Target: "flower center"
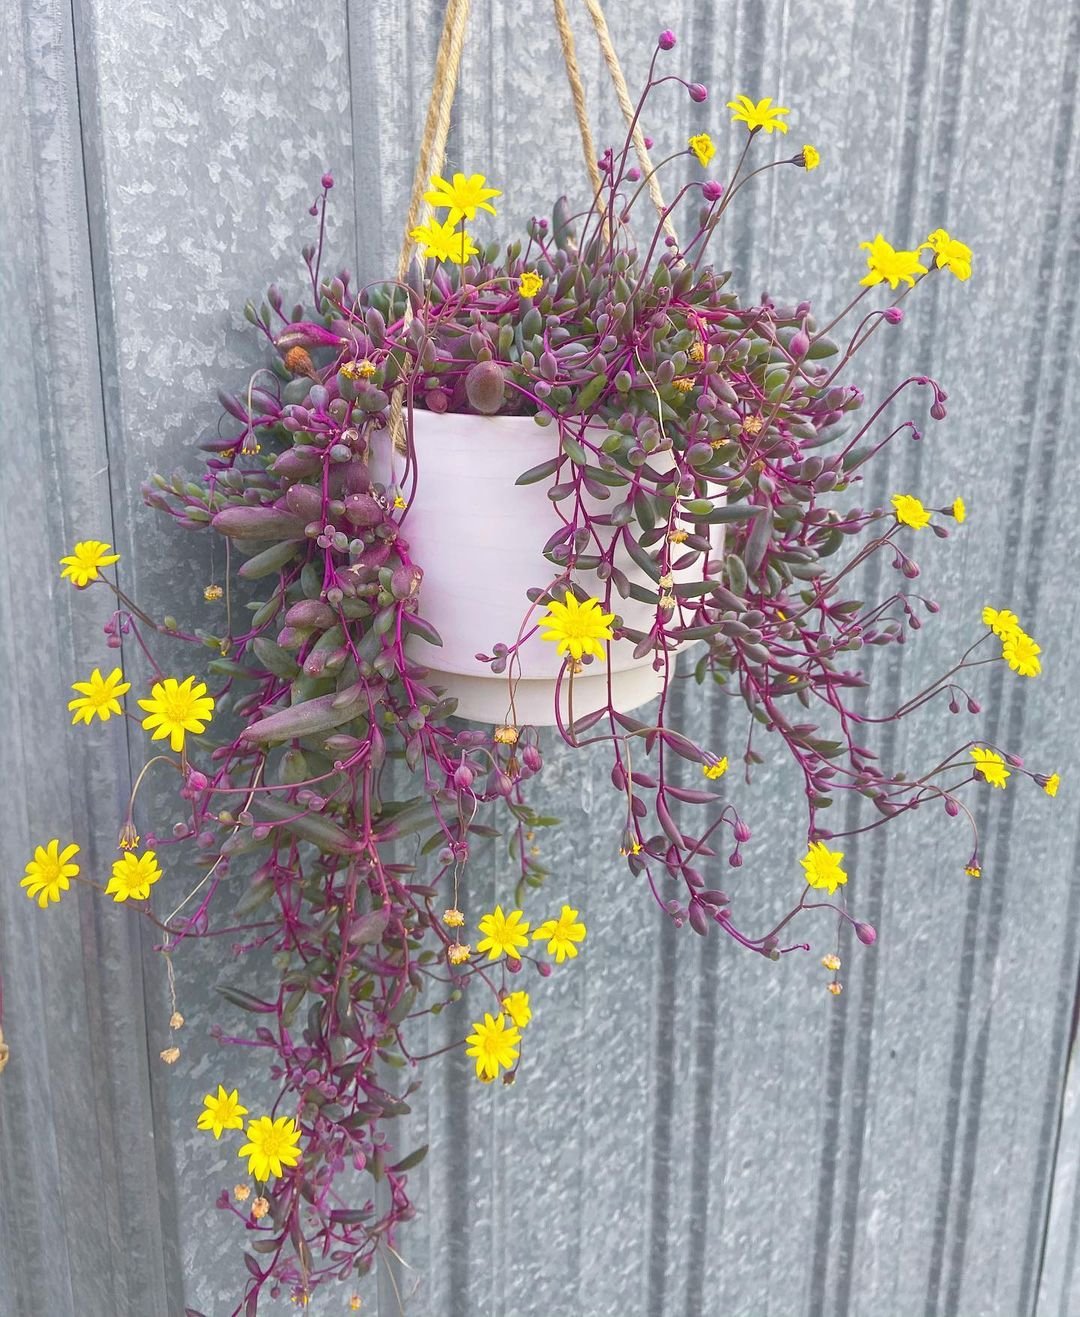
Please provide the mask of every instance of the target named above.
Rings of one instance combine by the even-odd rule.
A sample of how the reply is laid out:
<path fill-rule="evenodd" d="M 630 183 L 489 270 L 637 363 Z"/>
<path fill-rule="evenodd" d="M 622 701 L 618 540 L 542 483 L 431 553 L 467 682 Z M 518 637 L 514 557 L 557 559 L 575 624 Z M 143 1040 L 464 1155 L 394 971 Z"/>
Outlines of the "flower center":
<path fill-rule="evenodd" d="M 194 701 L 193 695 L 189 692 L 178 688 L 175 692 L 166 692 L 162 702 L 164 706 L 166 716 L 172 721 L 179 724 L 187 721 L 192 717 Z"/>

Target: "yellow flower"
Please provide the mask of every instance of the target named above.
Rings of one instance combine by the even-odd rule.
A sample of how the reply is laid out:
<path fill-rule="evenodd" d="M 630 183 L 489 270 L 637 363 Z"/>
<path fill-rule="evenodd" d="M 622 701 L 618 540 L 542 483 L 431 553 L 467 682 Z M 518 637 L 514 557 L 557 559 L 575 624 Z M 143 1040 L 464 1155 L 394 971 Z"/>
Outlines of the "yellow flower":
<path fill-rule="evenodd" d="M 837 972 L 841 967 L 841 962 L 839 957 L 833 953 L 829 953 L 824 956 L 821 961 L 822 966 L 831 972 Z"/>
<path fill-rule="evenodd" d="M 424 258 L 433 258 L 438 261 L 452 261 L 460 265 L 479 252 L 468 233 L 457 229 L 450 222 L 442 223 L 432 218 L 427 224 L 419 226 L 410 231 L 410 236 L 422 245 Z"/>
<path fill-rule="evenodd" d="M 519 1056 L 520 1034 L 516 1025 L 507 1025 L 506 1017 L 501 1014 L 496 1018 L 486 1012 L 483 1022 L 474 1022 L 473 1027 L 474 1032 L 467 1037 L 467 1055 L 475 1057 L 477 1077 L 493 1079 L 498 1076 L 500 1067 L 510 1069 Z"/>
<path fill-rule="evenodd" d="M 930 234 L 921 248 L 928 248 L 935 253 L 935 267 L 950 270 L 960 281 L 966 281 L 971 275 L 972 250 L 964 244 L 954 239 L 943 229 L 939 228 Z"/>
<path fill-rule="evenodd" d="M 279 1177 L 283 1174 L 283 1167 L 294 1167 L 300 1159 L 300 1131 L 292 1118 L 263 1116 L 249 1123 L 246 1132 L 249 1141 L 238 1150 L 238 1157 L 248 1157 L 248 1172 L 258 1181 L 267 1181 L 271 1175 Z"/>
<path fill-rule="evenodd" d="M 424 199 L 434 208 L 448 208 L 447 222 L 452 225 L 461 219 L 474 220 L 478 209 L 486 210 L 494 216 L 497 212 L 487 199 L 502 196 L 501 191 L 485 187 L 486 177 L 477 173 L 467 177 L 461 173 L 455 173 L 451 182 L 437 175 L 430 177 L 430 190 L 424 194 Z"/>
<path fill-rule="evenodd" d="M 951 510 L 951 514 L 959 524 L 963 523 L 966 518 L 966 506 L 962 497 L 957 497 L 954 501 Z"/>
<path fill-rule="evenodd" d="M 456 966 L 467 962 L 471 953 L 471 946 L 467 944 L 453 943 L 447 947 L 447 956 L 449 963 Z"/>
<path fill-rule="evenodd" d="M 118 840 L 118 845 L 121 850 L 132 850 L 138 846 L 140 838 L 130 818 L 127 818 L 122 826 Z"/>
<path fill-rule="evenodd" d="M 715 780 L 723 776 L 726 772 L 728 768 L 728 758 L 725 756 L 716 762 L 703 765 L 703 773 L 707 778 Z"/>
<path fill-rule="evenodd" d="M 817 168 L 820 162 L 820 154 L 815 147 L 809 144 L 805 144 L 800 154 L 803 167 L 808 171 Z"/>
<path fill-rule="evenodd" d="M 543 284 L 543 279 L 536 271 L 525 271 L 519 278 L 518 292 L 521 297 L 532 298 L 539 292 Z"/>
<path fill-rule="evenodd" d="M 507 995 L 502 1002 L 505 1014 L 520 1028 L 526 1027 L 532 1018 L 529 995 L 526 991 L 517 991 Z"/>
<path fill-rule="evenodd" d="M 996 635 L 1003 640 L 1011 633 L 1020 629 L 1019 619 L 1016 614 L 1006 609 L 1000 611 L 986 605 L 982 611 L 982 622 Z"/>
<path fill-rule="evenodd" d="M 1012 670 L 1025 677 L 1036 677 L 1041 671 L 1041 665 L 1037 656 L 1041 651 L 1041 647 L 1028 635 L 1017 627 L 1003 638 L 1002 655 Z"/>
<path fill-rule="evenodd" d="M 772 106 L 772 98 L 766 98 L 756 103 L 744 94 L 738 94 L 735 100 L 727 103 L 727 107 L 735 111 L 732 118 L 733 123 L 744 122 L 751 132 L 761 129 L 769 135 L 775 130 L 785 133 L 789 126 L 781 121 L 780 116 L 790 113 L 789 108 Z"/>
<path fill-rule="evenodd" d="M 460 927 L 464 925 L 465 921 L 465 917 L 462 911 L 456 908 L 449 908 L 444 911 L 443 920 L 444 924 L 449 927 Z"/>
<path fill-rule="evenodd" d="M 174 678 L 167 678 L 153 685 L 150 699 L 138 701 L 139 707 L 147 711 L 147 716 L 142 721 L 143 729 L 153 730 L 152 740 L 158 740 L 169 736 L 171 749 L 176 753 L 184 748 L 185 733 L 202 734 L 205 725 L 211 718 L 215 700 L 206 694 L 207 688 L 203 682 L 195 683 L 195 676 L 190 676 L 180 683 Z"/>
<path fill-rule="evenodd" d="M 577 922 L 579 911 L 563 904 L 559 920 L 549 920 L 539 926 L 533 933 L 533 939 L 537 941 L 547 941 L 547 954 L 555 956 L 557 963 L 561 963 L 566 957 L 575 958 L 578 953 L 575 943 L 583 941 L 586 936 L 586 928 L 583 923 Z"/>
<path fill-rule="evenodd" d="M 154 850 L 146 850 L 138 859 L 131 851 L 127 851 L 113 863 L 110 879 L 105 889 L 106 895 L 112 895 L 115 902 L 120 903 L 126 900 L 145 900 L 149 898 L 151 886 L 159 880 L 162 875 Z"/>
<path fill-rule="evenodd" d="M 716 153 L 716 148 L 710 136 L 706 133 L 701 133 L 690 137 L 688 141 L 689 148 L 702 167 L 706 166 Z"/>
<path fill-rule="evenodd" d="M 197 1124 L 198 1129 L 212 1131 L 217 1140 L 225 1130 L 243 1129 L 242 1115 L 248 1114 L 248 1109 L 240 1104 L 237 1088 L 228 1094 L 220 1083 L 216 1095 L 208 1094 L 203 1098 L 204 1110 L 198 1115 Z M 241 1196 L 238 1191 L 236 1196 L 242 1200 L 248 1196 L 247 1191 Z"/>
<path fill-rule="evenodd" d="M 611 624 L 615 614 L 604 614 L 598 599 L 590 598 L 581 604 L 568 589 L 563 604 L 553 599 L 549 605 L 549 612 L 540 619 L 539 625 L 550 629 L 542 635 L 542 639 L 556 642 L 559 655 L 569 654 L 575 660 L 580 660 L 584 654 L 590 654 L 602 661 L 605 655 L 601 642 L 612 638 Z"/>
<path fill-rule="evenodd" d="M 209 584 L 204 589 L 204 600 L 207 602 L 215 602 L 219 600 L 223 597 L 223 588 L 217 584 Z"/>
<path fill-rule="evenodd" d="M 830 993 L 835 996 L 839 996 L 843 990 L 842 986 L 838 981 L 833 981 L 827 984 L 827 988 Z"/>
<path fill-rule="evenodd" d="M 377 373 L 377 367 L 369 359 L 365 358 L 359 361 L 350 361 L 343 364 L 339 369 L 339 373 L 352 381 L 371 378 Z"/>
<path fill-rule="evenodd" d="M 21 885 L 30 899 L 36 898 L 40 908 L 45 909 L 50 901 L 57 902 L 61 899 L 61 894 L 69 888 L 69 879 L 78 874 L 80 865 L 71 862 L 80 849 L 77 844 L 71 844 L 59 851 L 59 839 L 52 839 L 45 847 L 37 846 L 33 860 L 27 863 Z"/>
<path fill-rule="evenodd" d="M 981 868 L 977 865 L 970 865 L 965 868 L 965 874 L 973 878 L 981 878 Z"/>
<path fill-rule="evenodd" d="M 104 723 L 113 714 L 121 715 L 122 711 L 118 698 L 130 689 L 130 683 L 124 681 L 121 669 L 116 666 L 107 678 L 103 678 L 99 669 L 95 668 L 87 681 L 72 683 L 72 689 L 78 693 L 78 697 L 68 702 L 68 710 L 74 710 L 72 724 L 82 721 L 88 726 L 96 714 Z"/>
<path fill-rule="evenodd" d="M 861 285 L 872 286 L 887 280 L 892 290 L 902 281 L 914 286 L 914 275 L 926 273 L 920 262 L 918 251 L 895 251 L 879 232 L 871 242 L 862 242 L 860 247 L 869 251 L 867 261 L 869 273 L 860 281 Z"/>
<path fill-rule="evenodd" d="M 62 568 L 61 579 L 70 578 L 77 588 L 83 588 L 98 578 L 102 567 L 115 563 L 119 560 L 120 555 L 111 553 L 111 545 L 99 541 L 90 540 L 76 543 L 72 554 L 64 557 L 60 561 Z"/>
<path fill-rule="evenodd" d="M 993 787 L 1004 789 L 1006 785 L 1006 781 L 1011 774 L 1005 766 L 1005 761 L 1001 755 L 987 748 L 976 747 L 970 750 L 970 754 L 975 764 L 976 771 L 987 783 Z"/>
<path fill-rule="evenodd" d="M 843 858 L 843 852 L 830 852 L 822 841 L 816 841 L 810 844 L 807 854 L 800 862 L 805 871 L 806 881 L 811 887 L 825 889 L 831 896 L 838 886 L 847 882 L 847 874 L 840 866 L 840 862 Z"/>
<path fill-rule="evenodd" d="M 931 515 L 918 498 L 905 494 L 899 494 L 892 497 L 891 502 L 894 507 L 898 523 L 917 529 L 923 529 L 930 521 Z"/>
<path fill-rule="evenodd" d="M 494 743 L 514 745 L 518 742 L 519 737 L 519 733 L 517 728 L 511 725 L 502 725 L 495 728 L 493 735 Z"/>
<path fill-rule="evenodd" d="M 1043 788 L 1046 794 L 1051 797 L 1056 797 L 1061 780 L 1059 773 L 1054 773 L 1048 777 L 1043 785 Z"/>
<path fill-rule="evenodd" d="M 497 905 L 492 913 L 480 918 L 478 930 L 486 935 L 477 945 L 478 952 L 488 951 L 489 961 L 495 961 L 504 953 L 512 959 L 520 959 L 519 949 L 528 947 L 529 921 L 522 919 L 522 910 L 512 910 L 508 916 L 503 914 L 501 905 Z"/>
<path fill-rule="evenodd" d="M 394 510 L 402 510 L 407 507 L 407 503 L 404 497 L 399 493 L 395 495 L 392 505 Z"/>

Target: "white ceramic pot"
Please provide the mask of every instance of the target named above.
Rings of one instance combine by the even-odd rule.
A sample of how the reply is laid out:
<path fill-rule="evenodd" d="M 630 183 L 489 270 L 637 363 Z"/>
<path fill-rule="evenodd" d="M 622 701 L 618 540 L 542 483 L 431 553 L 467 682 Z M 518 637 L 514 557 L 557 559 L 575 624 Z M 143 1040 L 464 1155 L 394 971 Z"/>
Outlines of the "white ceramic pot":
<path fill-rule="evenodd" d="M 504 675 L 496 675 L 475 657 L 478 652 L 490 654 L 497 641 L 509 646 L 534 627 L 547 608 L 531 606 L 526 590 L 548 586 L 558 569 L 542 556 L 542 547 L 563 523 L 547 494 L 550 480 L 518 487 L 517 476 L 555 455 L 559 441 L 557 425 L 541 427 L 530 417 L 484 417 L 468 414 L 439 414 L 417 410 L 412 421 L 418 483 L 403 530 L 412 560 L 424 570 L 419 612 L 437 629 L 444 643 L 440 649 L 414 639 L 409 654 L 431 670 L 430 682 L 458 699 L 457 716 L 490 724 L 554 725 L 557 681 L 563 662 L 554 643 L 542 640 L 538 631 L 521 645 Z M 608 645 L 609 662 L 588 664 L 573 680 L 573 712 L 575 719 L 606 705 L 609 693 L 613 707 L 626 713 L 657 696 L 662 678 L 652 670 L 652 658 L 634 659 L 632 642 L 621 640 Z M 631 627 L 647 631 L 656 616 L 654 606 L 613 593 L 612 609 Z M 620 547 L 615 565 L 639 585 L 652 583 Z M 605 586 L 589 571 L 577 571 L 574 580 L 602 599 Z M 568 671 L 560 689 L 561 716 L 567 719 Z M 590 509 L 602 511 L 606 503 L 598 501 Z"/>

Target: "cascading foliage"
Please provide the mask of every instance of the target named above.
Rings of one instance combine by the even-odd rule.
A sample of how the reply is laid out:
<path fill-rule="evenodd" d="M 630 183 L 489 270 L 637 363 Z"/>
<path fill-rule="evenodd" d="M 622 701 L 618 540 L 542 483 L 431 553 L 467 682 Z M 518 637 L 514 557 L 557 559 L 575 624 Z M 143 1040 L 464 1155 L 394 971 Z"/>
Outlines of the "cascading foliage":
<path fill-rule="evenodd" d="M 172 967 L 188 938 L 213 936 L 231 951 L 220 993 L 238 1012 L 215 1036 L 266 1053 L 265 1091 L 207 1094 L 199 1127 L 236 1138 L 250 1175 L 217 1200 L 235 1218 L 249 1276 L 236 1314 L 286 1290 L 301 1301 L 325 1280 L 363 1277 L 413 1214 L 407 1176 L 426 1151 L 401 1146 L 391 1131 L 420 1082 L 413 1022 L 470 996 L 471 1033 L 456 1009 L 457 1033 L 483 1081 L 515 1078 L 532 1013 L 527 974 L 546 977 L 580 952 L 587 925 L 568 904 L 535 927 L 524 911 L 546 879 L 535 833 L 556 823 L 529 804 L 529 783 L 542 769 L 541 736 L 530 726 L 463 727 L 421 660 L 440 643 L 425 615 L 424 565 L 409 553 L 409 518 L 419 470 L 411 437 L 416 410 L 531 416 L 551 434 L 550 457 L 518 482 L 543 482 L 562 525 L 537 551 L 537 581 L 522 605 L 523 627 L 484 657 L 512 704 L 517 648 L 538 630 L 564 658 L 559 683 L 572 708 L 574 678 L 603 668 L 611 640 L 628 640 L 662 678 L 660 702 L 632 715 L 608 706 L 557 726 L 566 746 L 606 745 L 623 824 L 611 839 L 666 918 L 775 960 L 809 946 L 810 929 L 834 942 L 845 921 L 865 945 L 877 934 L 846 907 L 841 829 L 824 825 L 840 793 L 865 797 L 869 829 L 935 800 L 970 828 L 967 873 L 982 869 L 973 819 L 959 794 L 1027 775 L 1052 796 L 1060 778 L 1032 773 L 1003 749 L 970 740 L 909 773 L 883 771 L 871 746 L 873 729 L 940 697 L 977 714 L 968 670 L 1002 660 L 1024 677 L 1039 673 L 1038 647 L 1008 610 L 985 610 L 985 630 L 951 669 L 897 709 L 876 711 L 858 660 L 863 646 L 901 643 L 937 605 L 909 588 L 920 572 L 906 550 L 911 534 L 965 520 L 962 499 L 937 509 L 898 493 L 888 509 L 858 505 L 863 466 L 913 421 L 885 428 L 884 411 L 911 388 L 928 394 L 930 417 L 944 420 L 946 393 L 926 375 L 905 380 L 872 409 L 844 375 L 857 349 L 903 316 L 899 303 L 925 278 L 970 275 L 971 252 L 939 229 L 913 252 L 873 239 L 861 288 L 841 313 L 820 325 L 808 303 L 744 305 L 705 252 L 733 199 L 762 169 L 818 166 L 813 146 L 749 170 L 750 148 L 787 132 L 786 109 L 740 97 L 728 104 L 747 139 L 734 174 L 724 185 L 697 172 L 652 224 L 639 215 L 656 177 L 630 161 L 634 127 L 658 77 L 655 57 L 626 142 L 600 159 L 602 185 L 588 208 L 531 221 L 523 241 L 478 247 L 467 226 L 501 194 L 476 175 L 431 180 L 432 217 L 414 231 L 426 254 L 405 280 L 355 289 L 348 274 L 321 278 L 329 174 L 314 208 L 321 239 L 304 253 L 314 304 L 286 309 L 276 288 L 246 315 L 267 339 L 268 361 L 238 394 L 222 392 L 226 432 L 206 441 L 202 476 L 153 477 L 144 498 L 184 526 L 226 537 L 231 569 L 204 593 L 220 622 L 190 631 L 138 608 L 109 576 L 111 545 L 83 540 L 63 565 L 76 588 L 103 583 L 117 595 L 105 628 L 109 647 L 137 640 L 154 668 L 149 695 L 129 714 L 171 750 L 147 761 L 178 769 L 187 820 L 138 852 L 136 782 L 106 894 L 135 905 L 156 924 Z M 742 926 L 736 874 L 750 828 L 747 784 L 769 745 L 782 745 L 798 766 L 805 792 L 807 855 L 766 930 Z M 694 643 L 684 666 L 711 695 L 740 696 L 748 732 L 728 748 L 703 745 L 672 716 L 677 650 Z M 515 886 L 492 912 L 465 908 L 470 846 L 492 836 L 509 846 Z M 77 879 L 95 884 L 57 839 L 38 849 L 23 885 L 45 907 Z M 130 685 L 119 668 L 75 684 L 74 721 L 120 715 Z M 170 677 L 150 654 L 153 633 L 209 647 L 207 681 Z M 860 566 L 881 550 L 890 556 L 898 587 L 879 602 L 854 598 Z M 707 168 L 716 148 L 703 131 L 657 166 Z M 620 614 L 628 598 L 648 605 L 649 626 L 630 628 Z M 839 955 L 829 948 L 822 961 L 838 994 Z M 869 305 L 884 284 L 899 295 L 885 308 Z M 172 913 L 155 908 L 163 875 Z M 697 104 L 706 89 L 682 83 Z"/>

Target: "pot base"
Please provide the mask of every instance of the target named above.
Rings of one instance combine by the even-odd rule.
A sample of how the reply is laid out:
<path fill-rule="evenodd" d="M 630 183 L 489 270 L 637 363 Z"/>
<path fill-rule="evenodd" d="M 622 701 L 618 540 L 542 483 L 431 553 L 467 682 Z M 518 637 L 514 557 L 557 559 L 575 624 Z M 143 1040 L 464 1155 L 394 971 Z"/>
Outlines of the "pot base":
<path fill-rule="evenodd" d="M 429 667 L 425 684 L 444 688 L 446 695 L 457 699 L 458 704 L 455 716 L 479 723 L 548 726 L 555 726 L 555 683 L 549 679 L 520 678 L 513 686 L 513 705 L 511 709 L 511 683 L 507 677 L 475 676 L 446 672 Z M 611 703 L 618 712 L 629 712 L 658 697 L 662 677 L 647 665 L 609 673 L 603 669 L 587 672 L 573 678 L 573 716 L 579 718 L 606 706 L 608 699 L 608 677 L 611 682 Z M 568 699 L 571 679 L 567 673 L 560 690 L 559 713 L 565 726 L 569 720 Z"/>

